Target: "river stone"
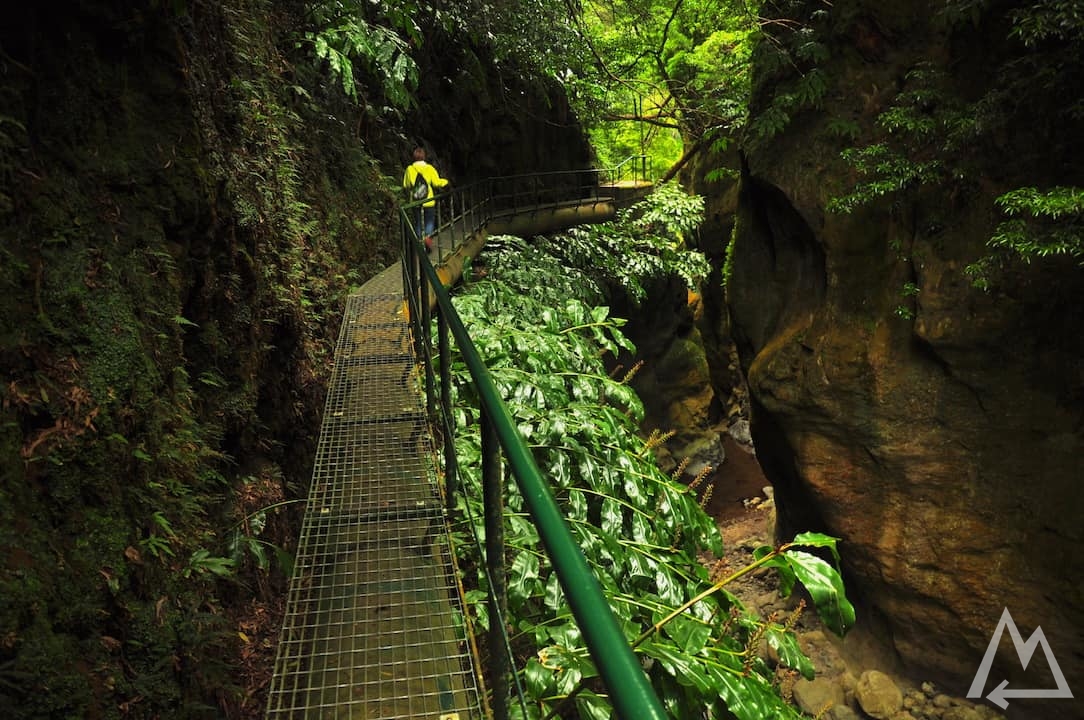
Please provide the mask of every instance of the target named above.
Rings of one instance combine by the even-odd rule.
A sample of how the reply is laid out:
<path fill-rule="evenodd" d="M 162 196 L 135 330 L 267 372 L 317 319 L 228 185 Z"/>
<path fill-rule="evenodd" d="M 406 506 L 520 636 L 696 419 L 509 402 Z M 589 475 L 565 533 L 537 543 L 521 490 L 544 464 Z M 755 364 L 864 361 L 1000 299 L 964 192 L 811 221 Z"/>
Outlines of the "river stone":
<path fill-rule="evenodd" d="M 697 437 L 675 450 L 680 457 L 688 458 L 689 463 L 685 473 L 694 478 L 703 471 L 717 470 L 724 462 L 726 458 L 726 453 L 718 433 L 712 432 Z"/>
<path fill-rule="evenodd" d="M 845 705 L 834 705 L 824 716 L 825 720 L 860 720 L 859 716 L 849 707 Z"/>
<path fill-rule="evenodd" d="M 752 446 L 752 440 L 750 432 L 750 426 L 748 421 L 744 419 L 739 419 L 728 427 L 728 432 L 735 441 L 746 446 Z"/>
<path fill-rule="evenodd" d="M 876 720 L 886 720 L 901 710 L 903 702 L 902 693 L 890 677 L 880 671 L 870 670 L 861 674 L 856 687 L 856 697 L 861 708 L 865 713 Z"/>
<path fill-rule="evenodd" d="M 978 711 L 971 707 L 963 706 L 956 706 L 948 709 L 941 715 L 941 720 L 982 720 L 982 716 Z"/>
<path fill-rule="evenodd" d="M 804 712 L 814 716 L 830 703 L 834 706 L 843 704 L 844 700 L 843 690 L 836 682 L 823 678 L 817 678 L 813 680 L 801 679 L 795 683 L 793 690 L 794 699 L 799 708 Z"/>

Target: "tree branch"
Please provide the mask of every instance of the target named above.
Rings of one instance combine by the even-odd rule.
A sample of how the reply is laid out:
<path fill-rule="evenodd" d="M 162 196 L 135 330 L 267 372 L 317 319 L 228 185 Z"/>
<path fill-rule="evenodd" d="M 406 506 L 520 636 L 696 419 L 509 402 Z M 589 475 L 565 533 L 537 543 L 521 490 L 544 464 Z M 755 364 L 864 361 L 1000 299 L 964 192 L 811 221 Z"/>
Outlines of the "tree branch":
<path fill-rule="evenodd" d="M 670 115 L 647 116 L 632 114 L 604 114 L 601 119 L 608 121 L 631 121 L 640 122 L 664 128 L 673 129 L 679 129 L 680 125 L 675 121 L 665 119 L 674 117 Z"/>
<path fill-rule="evenodd" d="M 660 184 L 666 182 L 674 178 L 681 169 L 698 153 L 702 150 L 707 143 L 707 136 L 701 136 L 692 146 L 688 148 L 682 156 L 665 174 L 660 180 Z"/>

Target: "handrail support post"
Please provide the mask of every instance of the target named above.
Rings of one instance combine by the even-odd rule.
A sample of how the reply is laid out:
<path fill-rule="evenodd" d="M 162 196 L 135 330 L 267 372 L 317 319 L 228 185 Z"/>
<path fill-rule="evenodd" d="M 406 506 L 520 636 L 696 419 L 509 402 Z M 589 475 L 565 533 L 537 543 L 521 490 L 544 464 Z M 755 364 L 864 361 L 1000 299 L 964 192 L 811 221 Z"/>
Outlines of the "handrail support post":
<path fill-rule="evenodd" d="M 420 273 L 419 292 L 421 298 L 420 315 L 421 321 L 420 336 L 420 344 L 424 351 L 420 358 L 424 364 L 425 374 L 426 404 L 427 413 L 430 423 L 436 423 L 436 386 L 432 359 L 431 324 L 432 314 L 429 299 L 430 294 L 428 278 L 424 272 Z"/>
<path fill-rule="evenodd" d="M 455 509 L 455 497 L 458 491 L 457 459 L 455 452 L 455 426 L 452 414 L 451 389 L 450 346 L 448 325 L 442 309 L 438 306 L 437 310 L 438 332 L 438 350 L 440 366 L 440 385 L 442 432 L 443 438 L 445 490 L 445 502 L 449 513 Z"/>
<path fill-rule="evenodd" d="M 507 616 L 507 585 L 504 556 L 503 486 L 500 442 L 496 428 L 483 407 L 481 414 L 481 440 L 486 560 L 490 580 L 488 648 L 489 686 L 492 692 L 491 706 L 495 720 L 506 720 L 508 716 L 508 701 L 510 689 L 509 676 L 510 669 L 504 641 L 505 628 L 499 626 Z"/>

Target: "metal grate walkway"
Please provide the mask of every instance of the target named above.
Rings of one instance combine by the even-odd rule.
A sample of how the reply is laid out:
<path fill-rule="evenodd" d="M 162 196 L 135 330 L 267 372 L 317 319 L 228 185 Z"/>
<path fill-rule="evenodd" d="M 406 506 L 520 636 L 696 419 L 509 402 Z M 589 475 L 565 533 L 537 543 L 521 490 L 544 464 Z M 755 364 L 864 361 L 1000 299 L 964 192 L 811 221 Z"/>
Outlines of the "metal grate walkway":
<path fill-rule="evenodd" d="M 478 680 L 449 549 L 447 525 L 431 459 L 431 445 L 403 301 L 401 270 L 395 264 L 348 299 L 335 357 L 312 479 L 268 702 L 267 718 L 378 720 L 421 718 L 436 720 L 482 720 Z"/>

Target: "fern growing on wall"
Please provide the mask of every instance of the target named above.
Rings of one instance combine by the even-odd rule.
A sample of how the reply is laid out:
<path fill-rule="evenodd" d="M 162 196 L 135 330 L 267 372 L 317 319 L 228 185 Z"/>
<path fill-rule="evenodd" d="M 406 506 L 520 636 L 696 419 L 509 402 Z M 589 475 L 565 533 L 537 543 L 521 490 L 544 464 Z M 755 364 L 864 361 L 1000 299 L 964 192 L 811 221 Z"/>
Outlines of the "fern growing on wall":
<path fill-rule="evenodd" d="M 1079 124 L 1084 115 L 1084 99 L 1073 79 L 1080 70 L 1081 39 L 1079 4 L 1050 0 L 1009 11 L 1003 19 L 1009 24 L 1008 41 L 1017 46 L 999 66 L 989 89 L 973 100 L 964 99 L 958 80 L 932 63 L 920 63 L 907 73 L 893 103 L 877 117 L 879 139 L 867 145 L 848 148 L 841 154 L 860 180 L 828 204 L 829 211 L 848 213 L 881 197 L 901 198 L 924 187 L 942 187 L 950 193 L 967 193 L 988 182 L 986 166 L 991 154 L 1006 152 L 1000 139 L 1023 127 L 1037 153 L 1052 160 L 1047 166 L 1037 165 L 1032 171 L 1047 176 L 1049 184 L 1012 188 L 995 196 L 994 207 L 1002 217 L 987 242 L 988 251 L 965 269 L 976 288 L 989 289 L 998 270 L 1014 260 L 1026 263 L 1053 256 L 1084 257 L 1084 189 L 1073 184 L 1074 169 L 1062 160 L 1079 152 Z M 950 28 L 975 27 L 996 18 L 984 2 L 949 2 L 939 19 Z"/>

